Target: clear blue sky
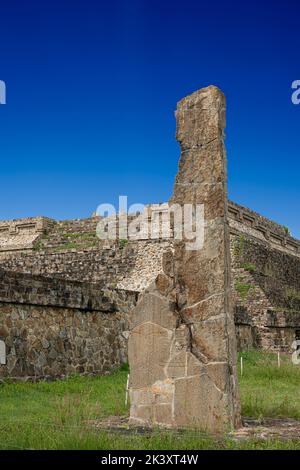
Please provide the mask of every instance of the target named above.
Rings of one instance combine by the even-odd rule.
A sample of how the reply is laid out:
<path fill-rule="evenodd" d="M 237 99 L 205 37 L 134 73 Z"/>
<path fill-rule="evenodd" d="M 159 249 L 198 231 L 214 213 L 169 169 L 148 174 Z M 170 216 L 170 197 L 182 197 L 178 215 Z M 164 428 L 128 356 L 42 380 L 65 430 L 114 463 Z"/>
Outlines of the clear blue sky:
<path fill-rule="evenodd" d="M 1 156 L 0 219 L 39 215 L 63 219 L 89 216 L 98 204 L 105 202 L 115 203 L 119 194 L 129 195 L 129 203 L 140 202 L 145 203 L 166 201 L 171 193 L 179 156 L 179 149 L 175 139 L 174 109 L 178 100 L 199 88 L 212 84 L 219 86 L 227 96 L 227 148 L 229 164 L 230 198 L 289 226 L 295 236 L 300 237 L 299 206 L 299 143 L 300 107 L 291 104 L 291 82 L 300 78 L 299 60 L 300 42 L 299 1 L 252 1 L 247 2 L 186 0 L 182 1 L 132 0 L 93 1 L 89 0 L 11 1 L 0 4 L 0 79 L 7 83 L 7 105 L 0 107 Z"/>

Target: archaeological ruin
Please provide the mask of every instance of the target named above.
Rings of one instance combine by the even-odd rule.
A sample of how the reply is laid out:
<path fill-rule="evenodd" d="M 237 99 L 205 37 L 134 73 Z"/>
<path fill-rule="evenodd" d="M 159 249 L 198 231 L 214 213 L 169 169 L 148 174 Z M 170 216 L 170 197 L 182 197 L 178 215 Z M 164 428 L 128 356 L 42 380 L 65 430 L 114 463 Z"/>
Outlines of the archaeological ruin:
<path fill-rule="evenodd" d="M 128 349 L 130 368 L 130 395 L 131 401 L 130 420 L 132 424 L 201 428 L 213 432 L 221 432 L 240 425 L 240 414 L 236 367 L 236 349 L 233 307 L 231 299 L 230 247 L 228 217 L 226 156 L 224 147 L 225 109 L 225 97 L 216 87 L 208 87 L 185 98 L 178 104 L 176 113 L 177 125 L 177 137 L 181 150 L 179 169 L 170 203 L 185 207 L 189 204 L 204 206 L 204 242 L 201 248 L 188 250 L 188 239 L 174 239 L 173 249 L 163 254 L 162 271 L 140 297 L 133 313 Z"/>
<path fill-rule="evenodd" d="M 127 215 L 132 227 L 130 237 L 102 240 L 98 238 L 96 230 L 99 223 L 109 224 L 111 219 L 95 215 L 85 219 L 58 221 L 44 217 L 38 217 L 0 222 L 0 379 L 31 380 L 63 377 L 73 373 L 104 374 L 127 361 L 129 349 L 131 410 L 131 423 L 150 423 L 179 426 L 200 425 L 212 430 L 220 430 L 227 426 L 236 426 L 239 421 L 239 402 L 236 381 L 236 351 L 260 348 L 267 350 L 289 352 L 295 339 L 300 339 L 300 242 L 291 236 L 287 228 L 227 199 L 227 172 L 223 136 L 225 121 L 225 99 L 217 88 L 209 87 L 192 94 L 178 103 L 176 114 L 178 140 L 181 152 L 178 173 L 169 203 L 146 206 L 144 213 Z M 204 244 L 201 250 L 186 251 L 184 240 L 176 240 L 174 224 L 167 236 L 161 228 L 162 215 L 174 204 L 204 204 Z M 157 229 L 152 237 L 141 228 L 143 220 L 155 222 Z"/>

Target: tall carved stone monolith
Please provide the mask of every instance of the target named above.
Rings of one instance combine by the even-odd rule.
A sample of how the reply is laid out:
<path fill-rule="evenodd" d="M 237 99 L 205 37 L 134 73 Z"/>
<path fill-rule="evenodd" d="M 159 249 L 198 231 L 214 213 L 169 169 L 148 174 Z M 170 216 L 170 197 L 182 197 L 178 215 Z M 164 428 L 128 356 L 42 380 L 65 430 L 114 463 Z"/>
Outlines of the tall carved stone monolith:
<path fill-rule="evenodd" d="M 212 432 L 222 432 L 240 425 L 240 412 L 236 368 L 236 351 L 233 313 L 231 301 L 229 231 L 227 209 L 227 186 L 226 155 L 223 141 L 225 124 L 225 96 L 215 87 L 211 86 L 196 92 L 180 101 L 177 107 L 177 139 L 181 148 L 181 156 L 173 194 L 170 205 L 176 204 L 183 208 L 191 204 L 204 210 L 204 242 L 192 249 L 185 238 L 174 240 L 174 251 L 164 255 L 164 270 L 141 296 L 133 314 L 132 330 L 129 339 L 130 385 L 130 423 L 142 425 L 162 425 L 174 427 L 191 427 Z"/>

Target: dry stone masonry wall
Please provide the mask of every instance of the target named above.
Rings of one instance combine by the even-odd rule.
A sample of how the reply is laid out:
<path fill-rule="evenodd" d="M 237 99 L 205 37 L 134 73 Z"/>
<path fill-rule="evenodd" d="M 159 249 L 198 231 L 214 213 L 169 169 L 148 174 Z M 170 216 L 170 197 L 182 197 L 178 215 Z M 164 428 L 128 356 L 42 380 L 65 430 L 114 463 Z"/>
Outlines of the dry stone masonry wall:
<path fill-rule="evenodd" d="M 300 258 L 300 241 L 291 236 L 288 228 L 278 224 L 262 216 L 255 212 L 232 202 L 229 202 L 229 212 L 230 230 L 232 235 L 243 234 L 248 238 L 253 238 L 264 243 L 271 248 Z"/>
<path fill-rule="evenodd" d="M 38 217 L 34 218 L 30 218 L 8 221 L 0 221 L 0 260 L 6 258 L 9 254 L 32 250 L 35 242 L 39 239 L 39 237 L 47 231 L 56 222 L 44 217 Z"/>
<path fill-rule="evenodd" d="M 248 238 L 243 235 L 237 235 L 231 242 L 234 262 L 232 267 L 234 275 L 234 286 L 236 309 L 236 316 L 235 320 L 237 328 L 238 344 L 239 349 L 261 348 L 275 351 L 282 350 L 288 352 L 292 350 L 293 341 L 299 339 L 300 327 L 300 258 L 284 251 L 275 249 L 253 238 Z"/>
<path fill-rule="evenodd" d="M 127 342 L 131 309 L 136 304 L 137 294 L 133 292 L 101 290 L 95 285 L 25 275 L 0 271 L 0 340 L 5 347 L 5 360 L 0 367 L 0 379 L 9 378 L 21 380 L 35 380 L 45 378 L 59 378 L 75 373 L 98 374 L 106 373 L 127 361 Z"/>
<path fill-rule="evenodd" d="M 168 240 L 137 240 L 130 241 L 123 246 L 119 241 L 111 242 L 107 247 L 91 248 L 81 248 L 56 251 L 40 251 L 28 254 L 21 254 L 2 261 L 1 268 L 11 271 L 32 274 L 40 274 L 47 277 L 58 277 L 64 279 L 96 282 L 103 286 L 134 291 L 143 291 L 162 269 L 162 256 L 164 251 L 173 244 Z"/>

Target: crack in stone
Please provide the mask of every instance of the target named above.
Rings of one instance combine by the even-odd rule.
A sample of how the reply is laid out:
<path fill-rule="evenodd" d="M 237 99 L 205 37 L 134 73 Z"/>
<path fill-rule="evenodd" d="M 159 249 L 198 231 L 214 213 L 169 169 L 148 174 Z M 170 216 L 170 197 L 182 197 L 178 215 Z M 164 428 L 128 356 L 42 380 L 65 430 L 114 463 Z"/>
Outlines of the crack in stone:
<path fill-rule="evenodd" d="M 217 140 L 222 141 L 223 143 L 223 139 L 219 136 L 216 137 L 207 142 L 193 145 L 193 146 L 182 149 L 181 148 L 181 153 L 183 153 L 183 154 L 192 150 L 202 149 L 206 149 L 209 145 Z"/>
<path fill-rule="evenodd" d="M 208 364 L 209 360 L 208 360 L 207 356 L 200 351 L 199 350 L 199 346 L 196 350 L 192 344 L 191 349 L 191 353 L 197 358 L 200 363 L 204 364 Z"/>
<path fill-rule="evenodd" d="M 205 319 L 201 320 L 196 320 L 192 322 L 188 323 L 191 325 L 198 324 L 204 324 L 208 323 L 212 321 L 216 321 L 220 319 L 225 319 L 226 315 L 225 313 L 220 313 L 222 314 L 215 315 Z"/>
<path fill-rule="evenodd" d="M 202 185 L 208 186 L 212 186 L 213 187 L 219 185 L 221 184 L 217 182 L 207 183 L 209 182 L 201 182 L 203 183 L 195 182 L 197 183 L 191 182 L 185 183 L 179 182 L 175 182 L 174 185 L 175 186 L 189 187 L 194 186 L 198 188 Z"/>
<path fill-rule="evenodd" d="M 188 309 L 192 309 L 216 297 L 223 296 L 224 296 L 225 291 L 222 291 L 211 295 L 206 298 L 191 305 L 183 308 L 182 310 L 184 313 L 184 310 Z"/>

